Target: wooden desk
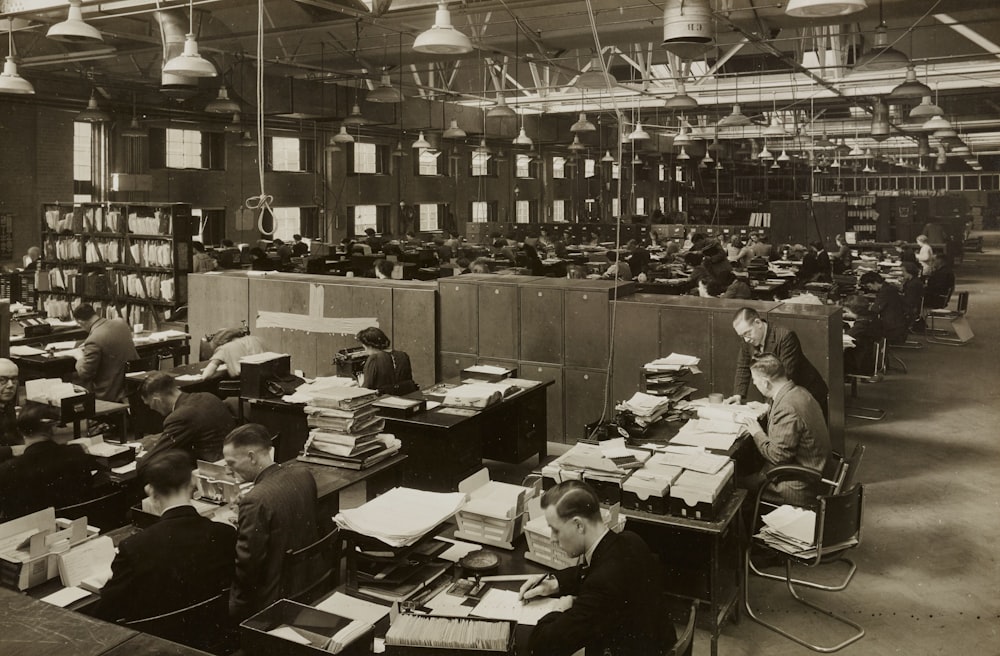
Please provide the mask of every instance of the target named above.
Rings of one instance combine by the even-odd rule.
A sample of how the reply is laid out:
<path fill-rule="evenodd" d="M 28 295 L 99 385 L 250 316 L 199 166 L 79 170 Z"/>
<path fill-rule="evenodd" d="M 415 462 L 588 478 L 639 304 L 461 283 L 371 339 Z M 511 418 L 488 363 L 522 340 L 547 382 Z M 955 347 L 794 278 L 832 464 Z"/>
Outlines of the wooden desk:
<path fill-rule="evenodd" d="M 75 374 L 76 361 L 71 357 L 45 354 L 47 355 L 14 356 L 10 358 L 19 368 L 21 380 L 27 380 L 42 378 L 63 378 Z M 136 350 L 140 358 L 147 357 L 164 350 L 171 350 L 176 361 L 181 350 L 186 350 L 190 335 L 154 342 L 144 343 L 136 345 Z M 48 341 L 59 341 L 51 339 L 51 334 Z"/>
<path fill-rule="evenodd" d="M 405 418 L 386 417 L 385 432 L 394 434 L 402 443 L 402 451 L 412 458 L 404 474 L 404 485 L 432 491 L 455 491 L 460 481 L 481 468 L 483 458 L 518 463 L 537 453 L 540 463 L 547 455 L 546 387 L 555 384 L 547 380 L 528 390 L 523 390 L 486 409 L 459 414 L 452 408 L 440 407 Z M 442 396 L 433 396 L 423 392 L 416 392 L 407 396 L 440 402 Z"/>
<path fill-rule="evenodd" d="M 294 461 L 285 463 L 286 467 L 307 468 L 317 482 L 317 499 L 320 512 L 332 516 L 339 512 L 340 492 L 352 486 L 363 482 L 366 486 L 366 500 L 370 500 L 389 489 L 400 485 L 405 471 L 404 464 L 407 460 L 407 455 L 397 454 L 363 470 L 353 470 L 324 465 Z"/>

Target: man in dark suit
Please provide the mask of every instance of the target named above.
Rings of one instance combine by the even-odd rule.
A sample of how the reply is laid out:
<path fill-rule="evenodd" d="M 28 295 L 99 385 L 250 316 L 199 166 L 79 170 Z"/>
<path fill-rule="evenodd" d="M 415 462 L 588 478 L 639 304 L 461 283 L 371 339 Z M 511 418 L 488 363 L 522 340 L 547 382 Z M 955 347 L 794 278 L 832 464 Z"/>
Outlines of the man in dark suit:
<path fill-rule="evenodd" d="M 145 490 L 160 513 L 160 521 L 122 541 L 112 565 L 112 577 L 102 590 L 96 615 L 109 621 L 145 618 L 185 608 L 215 596 L 230 586 L 233 577 L 236 533 L 232 526 L 201 517 L 191 503 L 193 488 L 191 461 L 187 454 L 178 450 L 170 450 L 159 454 L 144 467 Z"/>
<path fill-rule="evenodd" d="M 73 309 L 72 314 L 78 325 L 89 333 L 76 356 L 76 372 L 80 383 L 95 394 L 97 399 L 119 403 L 126 396 L 124 387 L 126 366 L 127 361 L 138 359 L 129 325 L 122 319 L 107 320 L 98 316 L 90 304 L 82 304 Z"/>
<path fill-rule="evenodd" d="M 243 481 L 252 481 L 255 485 L 239 502 L 235 576 L 230 596 L 230 614 L 237 620 L 243 619 L 273 603 L 288 591 L 298 590 L 319 578 L 332 565 L 320 556 L 306 562 L 298 570 L 283 576 L 284 555 L 287 550 L 304 548 L 316 541 L 332 528 L 332 519 L 318 517 L 316 508 L 317 492 L 315 481 L 307 469 L 283 466 L 272 461 L 270 436 L 266 428 L 258 424 L 246 424 L 235 429 L 226 437 L 223 452 L 227 467 Z"/>
<path fill-rule="evenodd" d="M 573 606 L 567 611 L 551 613 L 542 618 L 532 632 L 529 642 L 530 654 L 540 656 L 567 656 L 584 647 L 587 656 L 660 656 L 676 642 L 676 633 L 666 614 L 660 563 L 638 535 L 627 531 L 617 534 L 610 532 L 602 520 L 598 498 L 590 485 L 572 480 L 560 483 L 546 492 L 541 499 L 546 519 L 559 546 L 571 556 L 583 556 L 582 564 L 547 575 L 529 579 L 521 588 L 521 599 L 528 600 L 541 596 L 575 595 Z"/>
<path fill-rule="evenodd" d="M 19 369 L 10 359 L 0 358 L 0 462 L 4 462 L 24 452 L 23 440 L 16 426 L 15 404 L 19 382 Z"/>
<path fill-rule="evenodd" d="M 23 454 L 0 465 L 0 516 L 4 521 L 17 518 L 50 507 L 60 508 L 93 499 L 93 482 L 92 472 L 96 467 L 92 459 L 78 444 L 58 444 L 52 441 L 52 434 L 56 421 L 55 411 L 47 406 L 33 404 L 24 408 L 17 419 L 17 428 L 26 443 Z"/>
<path fill-rule="evenodd" d="M 767 462 L 763 469 L 742 482 L 746 488 L 756 490 L 763 481 L 765 473 L 773 467 L 781 465 L 797 465 L 822 472 L 831 452 L 830 440 L 826 423 L 818 404 L 808 391 L 789 380 L 782 362 L 773 355 L 763 355 L 751 365 L 751 373 L 755 386 L 770 402 L 766 433 L 755 418 L 746 420 L 746 426 L 760 453 Z M 801 480 L 782 480 L 772 484 L 763 495 L 766 500 L 803 506 L 813 504 L 818 491 L 813 485 Z"/>
<path fill-rule="evenodd" d="M 235 420 L 224 403 L 215 395 L 205 392 L 188 394 L 179 390 L 173 377 L 164 372 L 152 372 L 141 384 L 139 392 L 147 406 L 165 417 L 162 434 L 153 438 L 154 443 L 144 461 L 156 454 L 167 449 L 180 449 L 190 454 L 192 458 L 213 462 L 222 458 L 222 445 L 226 435 L 235 427 Z"/>
<path fill-rule="evenodd" d="M 739 403 L 746 399 L 751 378 L 750 365 L 754 358 L 767 353 L 775 355 L 783 364 L 791 380 L 809 391 L 819 404 L 825 417 L 827 413 L 827 384 L 819 373 L 803 354 L 797 335 L 792 331 L 768 324 L 753 308 L 742 308 L 736 313 L 733 323 L 734 330 L 743 341 L 737 361 L 733 395 L 726 399 L 726 403 Z"/>
<path fill-rule="evenodd" d="M 908 329 L 908 323 L 905 304 L 898 288 L 886 282 L 882 275 L 872 270 L 862 275 L 859 281 L 859 286 L 869 292 L 875 292 L 876 298 L 873 305 L 873 309 L 878 317 L 885 337 L 890 344 L 900 343 L 906 340 Z"/>

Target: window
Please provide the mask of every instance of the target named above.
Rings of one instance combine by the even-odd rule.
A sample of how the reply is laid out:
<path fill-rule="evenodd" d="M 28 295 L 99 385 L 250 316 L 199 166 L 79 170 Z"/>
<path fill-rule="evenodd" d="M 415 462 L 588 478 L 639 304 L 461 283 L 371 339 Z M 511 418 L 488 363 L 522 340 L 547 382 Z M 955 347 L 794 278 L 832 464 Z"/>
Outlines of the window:
<path fill-rule="evenodd" d="M 168 128 L 166 132 L 166 168 L 187 169 L 202 169 L 202 132 L 195 130 Z"/>
<path fill-rule="evenodd" d="M 350 152 L 348 161 L 351 163 L 350 174 L 382 174 L 387 172 L 388 147 L 372 143 L 356 143 L 348 144 Z"/>
<path fill-rule="evenodd" d="M 443 152 L 439 150 L 424 148 L 420 148 L 418 156 L 415 159 L 416 168 L 415 175 L 447 175 L 447 157 L 442 157 Z"/>
<path fill-rule="evenodd" d="M 485 201 L 473 201 L 471 204 L 471 221 L 474 223 L 484 223 L 495 219 L 496 209 L 495 204 Z"/>
<path fill-rule="evenodd" d="M 515 218 L 517 223 L 531 223 L 533 216 L 533 202 L 528 200 L 517 200 L 515 208 Z"/>
<path fill-rule="evenodd" d="M 73 158 L 74 202 L 91 202 L 93 192 L 91 163 L 92 159 L 92 124 L 83 122 L 74 122 Z"/>
<path fill-rule="evenodd" d="M 272 210 L 273 226 L 274 232 L 271 238 L 291 242 L 293 234 L 300 233 L 301 227 L 301 210 L 297 207 L 274 207 Z"/>
<path fill-rule="evenodd" d="M 552 175 L 553 179 L 564 179 L 566 176 L 566 158 L 557 156 L 552 159 L 553 172 Z"/>
<path fill-rule="evenodd" d="M 353 212 L 353 235 L 363 235 L 366 229 L 370 228 L 378 231 L 377 218 L 377 210 L 375 205 L 358 205 L 350 208 Z"/>
<path fill-rule="evenodd" d="M 525 154 L 516 154 L 515 175 L 518 178 L 531 178 L 531 166 L 532 156 Z"/>
<path fill-rule="evenodd" d="M 612 217 L 616 218 L 620 217 L 620 199 L 616 197 L 611 199 L 611 213 Z"/>
<path fill-rule="evenodd" d="M 492 175 L 492 161 L 490 153 L 477 152 L 473 152 L 471 158 L 471 176 L 487 176 Z"/>
<path fill-rule="evenodd" d="M 636 197 L 635 202 L 635 213 L 638 215 L 646 215 L 645 197 Z"/>
<path fill-rule="evenodd" d="M 611 178 L 615 180 L 620 179 L 620 164 L 617 162 L 613 162 L 611 165 Z"/>
<path fill-rule="evenodd" d="M 553 203 L 552 220 L 555 222 L 566 222 L 565 213 L 565 200 L 554 200 Z"/>
<path fill-rule="evenodd" d="M 584 178 L 593 178 L 595 175 L 595 160 L 589 158 L 584 160 Z"/>
<path fill-rule="evenodd" d="M 272 171 L 302 171 L 300 157 L 300 144 L 299 139 L 295 138 L 281 137 L 271 137 Z"/>
<path fill-rule="evenodd" d="M 658 180 L 662 182 L 666 180 L 666 168 L 664 164 L 658 164 Z"/>
<path fill-rule="evenodd" d="M 419 230 L 422 232 L 439 231 L 439 206 L 435 204 L 419 204 Z"/>
<path fill-rule="evenodd" d="M 660 196 L 658 200 L 659 202 L 659 208 L 662 212 L 666 212 L 666 208 L 665 197 L 661 196 Z"/>
<path fill-rule="evenodd" d="M 686 182 L 684 171 L 684 166 L 675 166 L 674 180 L 680 183 Z"/>

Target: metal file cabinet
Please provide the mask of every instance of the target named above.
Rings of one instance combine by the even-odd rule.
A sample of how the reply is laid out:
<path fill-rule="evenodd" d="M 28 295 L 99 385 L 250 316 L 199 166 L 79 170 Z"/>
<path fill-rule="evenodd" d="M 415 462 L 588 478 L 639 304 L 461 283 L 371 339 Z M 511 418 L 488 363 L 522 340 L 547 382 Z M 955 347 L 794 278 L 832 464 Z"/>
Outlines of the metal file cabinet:
<path fill-rule="evenodd" d="M 479 318 L 478 313 L 478 285 L 474 279 L 464 280 L 465 276 L 440 281 L 438 287 L 440 307 L 440 316 L 438 328 L 441 352 L 476 354 L 478 350 Z"/>
<path fill-rule="evenodd" d="M 564 322 L 563 291 L 559 285 L 560 279 L 543 279 L 519 287 L 521 316 L 520 333 L 520 360 L 558 364 L 563 362 L 563 330 Z"/>
<path fill-rule="evenodd" d="M 608 365 L 610 342 L 611 305 L 609 301 L 616 296 L 624 297 L 632 293 L 635 284 L 627 282 L 594 280 L 584 281 L 561 279 L 561 284 L 564 288 L 564 364 L 568 366 L 605 369 Z"/>
<path fill-rule="evenodd" d="M 462 370 L 477 364 L 477 357 L 473 355 L 461 353 L 453 353 L 441 352 L 438 357 L 437 367 L 439 380 L 447 380 L 460 378 Z"/>
<path fill-rule="evenodd" d="M 547 387 L 547 439 L 552 442 L 573 443 L 576 438 L 568 439 L 564 427 L 563 400 L 563 367 L 539 363 L 520 361 L 518 365 L 518 377 L 531 380 L 544 381 L 553 381 L 553 385 Z"/>
<path fill-rule="evenodd" d="M 635 392 L 640 391 L 640 368 L 650 361 L 669 354 L 660 352 L 660 338 L 659 331 L 660 311 L 658 306 L 649 303 L 633 302 L 634 298 L 647 296 L 640 294 L 615 303 L 614 317 L 617 345 L 615 354 L 612 384 L 612 398 L 616 401 L 622 401 L 631 397 Z"/>
<path fill-rule="evenodd" d="M 563 372 L 564 401 L 566 442 L 573 443 L 584 437 L 585 425 L 600 420 L 603 409 L 607 409 L 608 404 L 605 398 L 605 391 L 608 375 L 606 370 L 587 369 L 564 367 Z M 610 411 L 604 413 L 606 419 L 611 417 Z"/>
<path fill-rule="evenodd" d="M 516 360 L 519 354 L 520 318 L 518 287 L 515 281 L 507 282 L 503 280 L 504 276 L 491 276 L 494 280 L 480 282 L 478 290 L 478 353 L 482 357 Z"/>

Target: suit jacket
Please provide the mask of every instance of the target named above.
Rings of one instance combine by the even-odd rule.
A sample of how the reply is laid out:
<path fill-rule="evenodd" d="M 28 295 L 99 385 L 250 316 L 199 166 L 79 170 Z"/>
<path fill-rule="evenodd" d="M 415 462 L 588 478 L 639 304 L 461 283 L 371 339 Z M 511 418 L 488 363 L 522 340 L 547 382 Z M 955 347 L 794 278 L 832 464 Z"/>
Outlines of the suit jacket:
<path fill-rule="evenodd" d="M 126 322 L 120 319 L 109 320 L 101 318 L 96 321 L 91 328 L 88 336 L 82 344 L 83 356 L 76 364 L 76 372 L 81 383 L 95 394 L 97 399 L 119 403 L 125 396 L 125 373 L 127 361 L 139 358 L 132 339 L 132 332 Z"/>
<path fill-rule="evenodd" d="M 332 519 L 317 517 L 317 488 L 312 474 L 305 468 L 273 464 L 259 474 L 252 489 L 239 502 L 236 553 L 236 570 L 230 596 L 230 614 L 237 619 L 242 619 L 266 607 L 281 597 L 285 591 L 297 590 L 320 576 L 331 565 L 320 559 L 314 559 L 286 578 L 281 574 L 286 550 L 303 548 L 316 541 L 332 528 Z"/>
<path fill-rule="evenodd" d="M 231 585 L 234 568 L 236 531 L 230 526 L 200 516 L 193 506 L 181 506 L 168 509 L 155 524 L 122 541 L 112 565 L 112 578 L 101 591 L 101 601 L 96 610 L 97 616 L 110 621 L 122 619 L 129 620 L 149 617 L 181 609 L 212 597 Z"/>
<path fill-rule="evenodd" d="M 637 534 L 627 531 L 618 534 L 610 532 L 603 537 L 593 553 L 589 569 L 578 566 L 556 572 L 560 595 L 576 595 L 572 609 L 544 616 L 532 632 L 529 641 L 529 653 L 539 656 L 567 656 L 584 647 L 588 656 L 660 656 L 675 643 L 676 637 L 674 627 L 667 617 L 660 566 L 657 558 Z"/>
<path fill-rule="evenodd" d="M 897 343 L 905 340 L 908 327 L 908 322 L 906 316 L 906 311 L 902 296 L 897 288 L 890 284 L 884 283 L 876 294 L 875 308 L 889 343 Z"/>
<path fill-rule="evenodd" d="M 826 423 L 819 405 L 807 390 L 795 384 L 788 384 L 772 398 L 768 418 L 767 434 L 763 437 L 755 436 L 755 442 L 760 453 L 767 461 L 764 472 L 774 466 L 790 464 L 798 465 L 818 471 L 822 471 L 831 452 L 830 440 Z M 767 498 L 796 505 L 808 505 L 813 503 L 817 490 L 806 482 L 795 480 L 786 480 L 771 484 L 766 493 Z"/>
<path fill-rule="evenodd" d="M 13 457 L 12 446 L 23 444 L 23 440 L 16 426 L 16 420 L 15 401 L 13 400 L 4 406 L 0 406 L 0 463 L 8 460 Z"/>
<path fill-rule="evenodd" d="M 768 323 L 766 335 L 760 353 L 769 353 L 775 355 L 784 365 L 789 378 L 798 385 L 807 389 L 819 403 L 825 417 L 826 415 L 828 388 L 821 375 L 802 353 L 801 346 L 797 336 L 794 332 Z M 755 347 L 741 339 L 741 348 L 737 362 L 733 393 L 746 398 L 751 380 L 750 365 L 757 354 Z"/>
<path fill-rule="evenodd" d="M 61 444 L 46 440 L 29 445 L 21 456 L 0 464 L 0 516 L 5 520 L 13 519 L 50 507 L 60 508 L 93 499 L 92 471 L 96 468 L 92 458 L 79 445 Z"/>
<path fill-rule="evenodd" d="M 173 411 L 164 419 L 162 435 L 144 459 L 147 462 L 150 456 L 168 449 L 181 449 L 191 454 L 193 459 L 199 459 L 213 462 L 222 458 L 222 447 L 225 436 L 235 427 L 235 420 L 225 404 L 213 394 L 205 392 L 180 394 Z"/>

